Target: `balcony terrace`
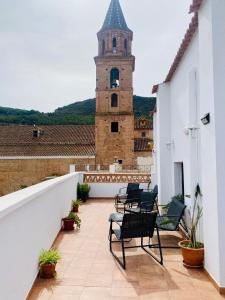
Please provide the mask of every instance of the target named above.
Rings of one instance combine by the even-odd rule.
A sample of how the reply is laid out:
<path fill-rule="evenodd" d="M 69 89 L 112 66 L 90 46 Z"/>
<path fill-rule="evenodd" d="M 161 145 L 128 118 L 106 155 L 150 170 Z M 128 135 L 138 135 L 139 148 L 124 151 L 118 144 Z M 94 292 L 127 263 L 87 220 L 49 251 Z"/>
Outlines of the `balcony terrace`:
<path fill-rule="evenodd" d="M 224 299 L 225 297 L 219 294 L 204 271 L 187 269 L 183 267 L 182 260 L 179 249 L 163 249 L 164 267 L 156 263 L 153 259 L 140 249 L 126 249 L 127 267 L 125 271 L 121 268 L 112 256 L 109 250 L 108 232 L 109 228 L 108 216 L 114 209 L 113 200 L 107 199 L 93 199 L 81 205 L 79 215 L 82 220 L 81 230 L 70 233 L 60 232 L 61 224 L 61 218 L 65 216 L 69 210 L 72 199 L 76 197 L 76 186 L 78 181 L 82 181 L 83 174 L 75 173 L 65 176 L 50 180 L 18 192 L 2 197 L 0 203 L 0 227 L 1 245 L 0 266 L 1 264 L 0 281 L 1 300 L 67 300 L 86 299 L 91 300 L 118 299 L 187 300 L 195 298 L 202 300 L 215 300 Z M 49 249 L 53 244 L 60 252 L 63 258 L 57 265 L 57 275 L 55 279 L 45 280 L 36 277 L 38 272 L 38 259 L 41 249 Z M 124 183 L 100 182 L 92 184 L 94 195 L 102 197 L 104 191 L 106 197 L 110 197 Z M 175 234 L 160 233 L 162 244 L 176 244 L 180 238 L 179 234 Z M 119 245 L 113 245 L 119 256 L 120 250 Z M 134 244 L 138 241 L 134 240 L 130 243 Z"/>
<path fill-rule="evenodd" d="M 215 300 L 223 299 L 209 281 L 207 276 L 203 271 L 189 270 L 183 267 L 179 249 L 164 249 L 163 253 L 164 257 L 164 267 L 160 266 L 149 256 L 141 250 L 131 249 L 126 251 L 127 257 L 127 267 L 125 272 L 115 261 L 109 250 L 108 233 L 109 227 L 108 216 L 114 209 L 113 201 L 107 200 L 92 200 L 81 206 L 80 215 L 82 222 L 81 230 L 70 233 L 60 233 L 55 243 L 55 247 L 59 249 L 62 254 L 62 260 L 57 267 L 57 278 L 53 280 L 49 280 L 37 279 L 30 295 L 29 300 L 69 300 L 84 299 L 88 300 L 125 299 L 178 300 L 194 299 L 195 298 L 199 300 Z M 180 235 L 175 236 L 166 234 L 161 234 L 163 243 L 168 243 L 176 245 Z M 120 249 L 117 246 L 118 254 Z"/>

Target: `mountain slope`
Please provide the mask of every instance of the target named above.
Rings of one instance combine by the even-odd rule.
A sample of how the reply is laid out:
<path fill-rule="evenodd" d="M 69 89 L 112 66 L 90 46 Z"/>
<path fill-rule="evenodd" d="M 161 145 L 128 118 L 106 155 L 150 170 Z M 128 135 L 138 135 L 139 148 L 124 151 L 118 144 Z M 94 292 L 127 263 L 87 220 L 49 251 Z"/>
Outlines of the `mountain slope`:
<path fill-rule="evenodd" d="M 38 111 L 32 110 L 25 110 L 9 108 L 4 107 L 0 107 L 0 124 L 13 124 L 34 125 L 32 124 L 41 125 L 89 125 L 94 124 L 94 120 L 96 100 L 93 98 L 71 104 L 57 109 L 52 113 L 42 113 Z M 153 110 L 156 102 L 156 98 L 151 98 L 136 96 L 134 96 L 134 111 L 136 116 L 142 116 L 149 117 L 149 113 Z"/>

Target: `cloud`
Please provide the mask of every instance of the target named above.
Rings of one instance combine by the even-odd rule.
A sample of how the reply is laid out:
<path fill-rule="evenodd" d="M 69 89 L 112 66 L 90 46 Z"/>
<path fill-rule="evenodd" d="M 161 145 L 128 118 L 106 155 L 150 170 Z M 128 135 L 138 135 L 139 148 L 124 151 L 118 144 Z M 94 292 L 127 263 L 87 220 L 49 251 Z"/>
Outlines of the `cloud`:
<path fill-rule="evenodd" d="M 95 90 L 95 67 L 93 58 L 97 53 L 97 39 L 96 34 L 103 23 L 110 0 L 8 0 L 0 2 L 0 105 L 5 106 L 29 109 L 33 108 L 43 111 L 53 111 L 55 108 L 94 96 Z M 190 15 L 187 14 L 190 1 L 186 0 L 141 0 L 137 1 L 125 0 L 120 0 L 128 24 L 134 33 L 133 51 L 136 57 L 136 70 L 134 76 L 134 90 L 137 95 L 150 95 L 151 85 L 163 80 L 177 51 L 190 20 Z"/>

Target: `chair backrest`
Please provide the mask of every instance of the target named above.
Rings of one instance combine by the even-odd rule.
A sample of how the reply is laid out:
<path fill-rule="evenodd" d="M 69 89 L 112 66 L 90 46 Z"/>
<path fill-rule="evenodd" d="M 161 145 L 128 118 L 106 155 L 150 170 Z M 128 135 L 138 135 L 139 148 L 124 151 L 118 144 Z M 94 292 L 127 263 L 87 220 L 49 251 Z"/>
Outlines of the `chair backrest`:
<path fill-rule="evenodd" d="M 121 229 L 121 238 L 133 238 L 144 237 L 148 237 L 152 238 L 153 236 L 156 222 L 157 212 L 147 212 L 149 213 L 131 214 L 125 214 L 123 218 L 123 221 Z"/>
<path fill-rule="evenodd" d="M 180 221 L 183 216 L 186 206 L 185 204 L 178 200 L 174 199 L 173 199 L 170 204 L 168 210 L 167 215 L 168 217 L 172 216 L 174 223 L 174 227 L 176 227 L 178 226 Z"/>
<path fill-rule="evenodd" d="M 126 201 L 127 203 L 129 202 L 133 203 L 131 202 L 138 202 L 139 204 L 141 196 L 143 191 L 143 189 L 137 189 L 135 190 L 131 190 L 128 192 Z"/>
<path fill-rule="evenodd" d="M 152 192 L 157 194 L 158 196 L 158 185 L 155 185 L 152 191 Z"/>
<path fill-rule="evenodd" d="M 127 190 L 127 195 L 130 191 L 134 190 L 138 190 L 139 189 L 139 185 L 141 184 L 137 183 L 128 183 Z"/>
<path fill-rule="evenodd" d="M 157 193 L 153 192 L 142 192 L 141 195 L 139 205 L 140 208 L 151 212 L 154 208 L 155 203 L 156 205 Z"/>

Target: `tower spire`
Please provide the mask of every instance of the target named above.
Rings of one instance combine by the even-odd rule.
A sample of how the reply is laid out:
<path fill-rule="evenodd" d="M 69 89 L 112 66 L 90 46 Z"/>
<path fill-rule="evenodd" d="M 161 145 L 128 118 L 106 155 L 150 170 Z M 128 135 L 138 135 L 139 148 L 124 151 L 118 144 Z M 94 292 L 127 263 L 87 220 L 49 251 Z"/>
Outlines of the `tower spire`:
<path fill-rule="evenodd" d="M 100 31 L 101 32 L 108 30 L 114 29 L 118 29 L 131 32 L 126 23 L 121 6 L 119 0 L 111 0 L 111 1 L 106 17 L 103 25 Z"/>

